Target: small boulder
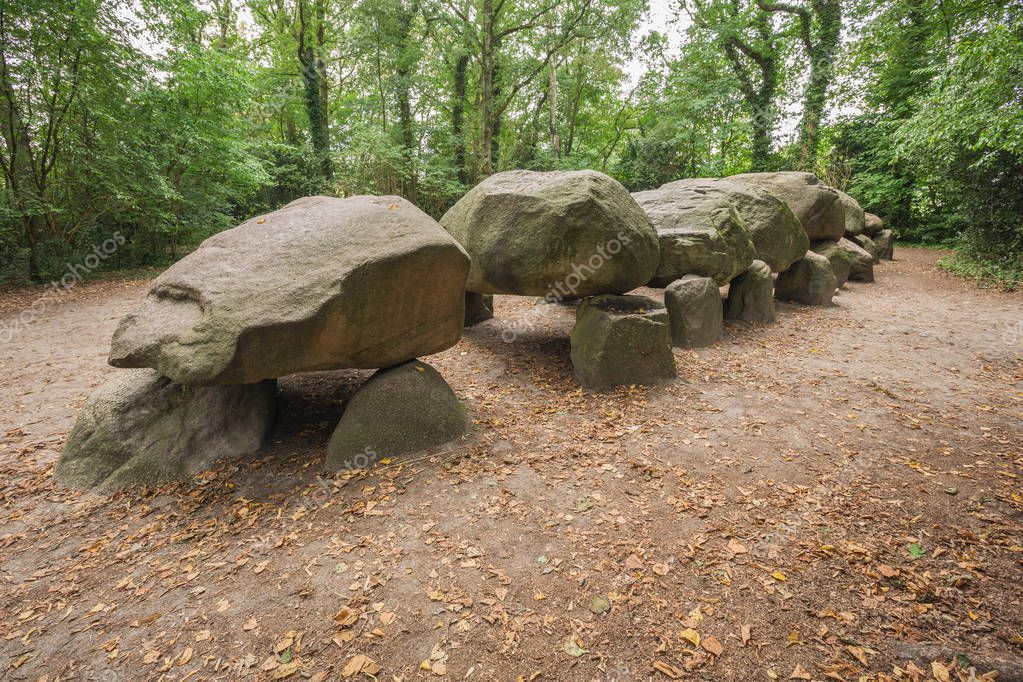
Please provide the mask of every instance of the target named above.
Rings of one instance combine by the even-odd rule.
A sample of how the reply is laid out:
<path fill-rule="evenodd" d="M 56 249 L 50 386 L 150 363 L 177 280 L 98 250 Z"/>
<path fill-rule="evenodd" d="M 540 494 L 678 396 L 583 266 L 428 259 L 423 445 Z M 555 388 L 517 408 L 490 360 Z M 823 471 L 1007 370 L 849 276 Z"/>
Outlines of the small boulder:
<path fill-rule="evenodd" d="M 345 368 L 372 368 L 388 366 L 447 349 L 460 340 L 464 319 L 464 290 L 470 261 L 461 247 L 434 220 L 401 197 L 356 196 L 347 198 L 307 197 L 206 239 L 197 249 L 167 269 L 155 281 L 139 309 L 122 319 L 112 339 L 109 361 L 115 367 L 151 367 L 178 383 L 198 385 L 253 383 L 298 372 Z"/>
<path fill-rule="evenodd" d="M 846 222 L 844 209 L 836 190 L 825 185 L 812 173 L 802 172 L 766 172 L 762 173 L 748 173 L 730 176 L 728 181 L 752 184 L 770 192 L 786 203 L 801 223 L 810 241 L 825 240 L 838 240 L 844 235 Z"/>
<path fill-rule="evenodd" d="M 656 229 L 660 247 L 660 261 L 650 286 L 662 287 L 688 274 L 714 278 L 721 286 L 746 269 L 755 255 L 755 248 L 746 227 L 728 199 L 722 196 L 709 197 L 701 192 L 687 188 L 670 188 L 633 193 L 633 197 L 646 213 Z"/>
<path fill-rule="evenodd" d="M 884 229 L 884 221 L 879 216 L 865 211 L 864 218 L 864 229 L 863 233 L 872 237 Z"/>
<path fill-rule="evenodd" d="M 809 250 L 804 258 L 779 275 L 775 284 L 775 297 L 781 300 L 792 301 L 809 305 L 827 305 L 831 303 L 837 284 L 837 280 L 829 260 L 824 256 Z"/>
<path fill-rule="evenodd" d="M 851 265 L 848 278 L 853 281 L 868 282 L 874 282 L 873 266 L 875 261 L 869 253 L 857 244 L 849 239 L 844 238 L 838 242 L 838 248 L 847 254 L 851 261 Z"/>
<path fill-rule="evenodd" d="M 878 259 L 893 260 L 894 236 L 892 230 L 884 229 L 876 233 L 872 238 L 876 247 Z"/>
<path fill-rule="evenodd" d="M 242 385 L 198 387 L 178 384 L 150 369 L 134 369 L 119 373 L 93 393 L 80 411 L 55 470 L 57 480 L 72 487 L 110 490 L 134 484 L 156 484 L 189 476 L 205 469 L 220 458 L 248 454 L 260 449 L 276 413 L 276 380 Z"/>
<path fill-rule="evenodd" d="M 623 385 L 656 384 L 677 377 L 666 308 L 648 297 L 604 295 L 585 299 L 576 311 L 576 322 L 571 334 L 571 359 L 576 377 L 584 387 L 596 390 L 604 390 Z"/>
<path fill-rule="evenodd" d="M 723 307 L 718 285 L 712 278 L 688 275 L 666 287 L 664 293 L 664 301 L 668 314 L 673 344 L 678 347 L 693 348 L 708 346 L 719 340 L 723 335 Z"/>
<path fill-rule="evenodd" d="M 724 308 L 724 317 L 728 319 L 747 321 L 771 323 L 775 321 L 776 317 L 773 294 L 774 284 L 770 267 L 762 261 L 755 259 L 746 272 L 733 279 L 729 286 L 728 295 Z"/>
<path fill-rule="evenodd" d="M 464 326 L 468 327 L 493 318 L 494 316 L 494 310 L 493 295 L 485 294 L 481 294 L 474 292 L 465 292 L 465 309 Z"/>
<path fill-rule="evenodd" d="M 863 234 L 865 229 L 865 212 L 856 200 L 845 192 L 836 189 L 840 202 L 842 205 L 845 217 L 845 236 Z"/>
<path fill-rule="evenodd" d="M 752 184 L 713 178 L 691 178 L 672 182 L 661 186 L 662 190 L 687 190 L 695 200 L 701 198 L 708 201 L 723 199 L 735 208 L 753 242 L 756 258 L 766 263 L 775 272 L 782 271 L 801 258 L 810 247 L 809 240 L 800 222 L 786 203 L 771 193 Z"/>
<path fill-rule="evenodd" d="M 825 240 L 814 244 L 812 251 L 828 258 L 836 278 L 836 285 L 840 288 L 844 286 L 849 277 L 855 258 L 849 250 L 841 247 L 839 241 Z M 843 238 L 842 241 L 850 243 L 848 239 Z"/>
<path fill-rule="evenodd" d="M 876 263 L 879 261 L 877 247 L 873 239 L 865 235 L 855 235 L 849 239 L 865 251 L 871 256 L 873 262 Z"/>
<path fill-rule="evenodd" d="M 659 258 L 657 235 L 646 216 L 622 185 L 605 174 L 593 171 L 536 172 L 520 170 L 494 174 L 470 190 L 441 218 L 441 224 L 468 252 L 472 260 L 466 289 L 482 293 L 536 296 L 579 297 L 603 293 L 621 293 L 646 284 L 654 274 Z"/>
<path fill-rule="evenodd" d="M 396 456 L 443 444 L 458 438 L 467 431 L 469 422 L 467 410 L 441 375 L 431 365 L 415 360 L 397 366 L 378 370 L 350 398 L 328 444 L 326 463 L 328 469 L 362 468 L 382 457 Z"/>

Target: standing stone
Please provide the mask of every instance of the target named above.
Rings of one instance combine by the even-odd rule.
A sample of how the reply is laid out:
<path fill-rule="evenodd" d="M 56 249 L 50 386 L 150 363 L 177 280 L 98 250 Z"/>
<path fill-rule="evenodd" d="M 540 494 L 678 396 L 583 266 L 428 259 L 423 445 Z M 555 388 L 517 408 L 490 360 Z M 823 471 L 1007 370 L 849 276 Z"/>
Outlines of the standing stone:
<path fill-rule="evenodd" d="M 779 272 L 786 269 L 794 262 L 801 259 L 810 246 L 809 240 L 799 220 L 785 202 L 769 192 L 755 185 L 714 178 L 690 178 L 676 181 L 662 185 L 660 190 L 686 190 L 694 200 L 714 201 L 723 199 L 735 208 L 753 242 L 756 258 L 766 263 L 772 271 Z"/>
<path fill-rule="evenodd" d="M 347 198 L 308 197 L 213 236 L 158 277 L 138 310 L 122 319 L 112 339 L 109 363 L 118 367 L 151 367 L 178 383 L 200 385 L 253 383 L 298 372 L 343 368 L 372 368 L 389 366 L 451 347 L 460 339 L 464 320 L 464 293 L 469 260 L 462 248 L 431 218 L 403 198 L 356 196 Z"/>
<path fill-rule="evenodd" d="M 593 171 L 536 172 L 519 170 L 494 174 L 467 192 L 441 219 L 441 224 L 468 252 L 472 260 L 466 289 L 482 293 L 536 296 L 579 297 L 603 293 L 621 293 L 646 284 L 654 274 L 659 258 L 657 235 L 645 214 L 621 184 L 604 174 Z"/>
<path fill-rule="evenodd" d="M 747 183 L 760 187 L 772 193 L 786 203 L 800 221 L 810 241 L 825 240 L 838 240 L 844 235 L 846 223 L 844 207 L 840 201 L 837 191 L 823 184 L 814 174 L 805 172 L 768 172 L 764 173 L 748 173 L 730 176 L 727 181 Z"/>
<path fill-rule="evenodd" d="M 827 305 L 831 303 L 837 285 L 837 281 L 830 262 L 826 257 L 810 251 L 803 259 L 778 276 L 775 285 L 775 297 L 781 300 L 798 302 L 808 305 Z"/>
<path fill-rule="evenodd" d="M 855 235 L 850 240 L 865 251 L 871 256 L 873 262 L 876 263 L 879 261 L 877 247 L 873 239 L 865 235 Z"/>
<path fill-rule="evenodd" d="M 678 347 L 693 348 L 708 346 L 721 339 L 723 335 L 723 308 L 721 296 L 716 281 L 710 278 L 688 275 L 665 288 L 664 299 L 668 314 L 673 344 Z"/>
<path fill-rule="evenodd" d="M 494 316 L 494 310 L 493 295 L 485 294 L 481 294 L 474 292 L 465 292 L 465 312 L 464 325 L 468 327 L 493 318 Z"/>
<path fill-rule="evenodd" d="M 842 205 L 845 217 L 845 236 L 863 234 L 865 229 L 865 212 L 856 200 L 845 192 L 836 189 L 840 202 Z"/>
<path fill-rule="evenodd" d="M 584 387 L 596 390 L 604 390 L 623 385 L 659 383 L 677 377 L 666 308 L 648 297 L 603 295 L 585 299 L 577 310 L 576 323 L 571 334 L 571 359 L 576 377 Z"/>
<path fill-rule="evenodd" d="M 382 457 L 396 456 L 443 444 L 459 437 L 466 432 L 469 422 L 467 410 L 440 374 L 428 364 L 415 360 L 397 366 L 379 370 L 365 382 L 347 402 L 342 416 L 328 444 L 326 464 L 328 469 L 362 468 Z"/>
<path fill-rule="evenodd" d="M 724 308 L 724 317 L 728 319 L 772 323 L 776 320 L 773 292 L 775 286 L 771 276 L 771 268 L 761 260 L 754 260 L 746 272 L 733 279 L 729 287 L 728 296 Z"/>
<path fill-rule="evenodd" d="M 849 275 L 849 280 L 864 282 L 874 282 L 873 266 L 875 262 L 871 254 L 854 242 L 849 239 L 844 238 L 837 243 L 838 248 L 847 254 L 851 261 L 851 265 Z"/>
<path fill-rule="evenodd" d="M 876 246 L 878 259 L 893 260 L 893 254 L 894 238 L 892 230 L 884 229 L 876 233 L 872 238 Z"/>
<path fill-rule="evenodd" d="M 829 240 L 814 243 L 812 251 L 828 258 L 836 278 L 836 284 L 839 288 L 843 287 L 848 279 L 854 263 L 855 257 L 850 251 L 840 246 L 840 242 Z M 852 243 L 847 239 L 843 238 L 842 242 Z"/>
<path fill-rule="evenodd" d="M 865 212 L 864 216 L 865 220 L 864 227 L 864 233 L 868 236 L 872 237 L 884 229 L 884 221 L 878 216 L 874 214 Z"/>
<path fill-rule="evenodd" d="M 722 286 L 748 267 L 755 254 L 755 248 L 746 227 L 728 199 L 723 196 L 709 196 L 687 188 L 670 188 L 633 193 L 636 201 L 646 213 L 657 231 L 660 247 L 660 261 L 650 286 L 663 287 L 689 274 L 713 278 Z"/>
<path fill-rule="evenodd" d="M 55 470 L 57 480 L 68 486 L 109 490 L 132 484 L 155 484 L 186 477 L 207 468 L 218 459 L 252 453 L 260 448 L 276 414 L 276 380 L 244 385 L 198 387 L 178 384 L 150 369 L 137 369 L 121 372 L 93 393 L 82 408 Z"/>

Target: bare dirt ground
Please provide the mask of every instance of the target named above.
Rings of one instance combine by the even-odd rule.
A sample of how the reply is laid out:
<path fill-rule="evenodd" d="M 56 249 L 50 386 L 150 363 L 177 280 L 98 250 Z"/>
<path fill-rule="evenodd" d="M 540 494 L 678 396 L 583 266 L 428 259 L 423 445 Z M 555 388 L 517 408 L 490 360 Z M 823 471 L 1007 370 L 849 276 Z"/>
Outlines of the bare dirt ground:
<path fill-rule="evenodd" d="M 981 290 L 934 269 L 936 251 L 901 250 L 878 269 L 877 284 L 851 284 L 828 309 L 781 304 L 778 325 L 729 325 L 724 340 L 708 350 L 676 351 L 681 379 L 666 387 L 595 394 L 578 390 L 568 360 L 573 308 L 499 297 L 497 319 L 472 328 L 455 348 L 429 358 L 471 408 L 476 424 L 466 440 L 425 456 L 328 477 L 321 470 L 325 448 L 342 400 L 366 373 L 336 372 L 283 379 L 280 423 L 265 451 L 181 484 L 105 497 L 57 488 L 50 473 L 78 408 L 92 388 L 117 372 L 104 362 L 115 321 L 144 296 L 145 281 L 83 285 L 0 345 L 0 680 L 427 679 L 515 680 L 810 680 L 969 679 L 960 668 L 1000 666 L 1003 680 L 1019 679 L 1023 649 L 1023 295 Z M 0 318 L 9 321 L 37 294 L 22 291 L 0 298 Z"/>

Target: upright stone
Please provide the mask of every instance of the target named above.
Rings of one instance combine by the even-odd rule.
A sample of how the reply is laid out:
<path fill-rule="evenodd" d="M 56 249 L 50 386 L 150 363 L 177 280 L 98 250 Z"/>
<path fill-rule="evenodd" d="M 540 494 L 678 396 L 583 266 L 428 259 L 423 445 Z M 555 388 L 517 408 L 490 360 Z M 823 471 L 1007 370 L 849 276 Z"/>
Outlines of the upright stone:
<path fill-rule="evenodd" d="M 650 286 L 663 287 L 689 274 L 713 278 L 721 286 L 746 269 L 755 255 L 755 248 L 743 222 L 729 200 L 722 196 L 709 196 L 687 188 L 662 189 L 633 193 L 636 201 L 646 213 L 657 231 L 660 247 L 660 261 Z"/>
<path fill-rule="evenodd" d="M 845 192 L 836 189 L 840 202 L 842 205 L 845 217 L 845 236 L 863 234 L 865 229 L 865 212 L 856 200 Z"/>
<path fill-rule="evenodd" d="M 872 238 L 876 247 L 878 259 L 893 260 L 894 237 L 892 230 L 884 229 L 876 233 Z"/>
<path fill-rule="evenodd" d="M 876 263 L 879 261 L 877 247 L 873 239 L 865 235 L 854 235 L 850 240 L 865 251 L 871 256 L 873 262 Z"/>
<path fill-rule="evenodd" d="M 493 295 L 485 294 L 481 294 L 474 292 L 465 292 L 465 318 L 464 325 L 468 327 L 493 318 L 494 312 Z"/>
<path fill-rule="evenodd" d="M 694 178 L 675 181 L 661 186 L 660 190 L 687 191 L 694 202 L 698 200 L 709 202 L 724 200 L 734 207 L 749 234 L 755 249 L 755 258 L 764 262 L 775 272 L 783 271 L 796 261 L 801 259 L 810 246 L 809 240 L 799 220 L 785 202 L 766 190 L 752 184 L 713 178 Z"/>
<path fill-rule="evenodd" d="M 719 340 L 723 335 L 723 308 L 721 296 L 716 281 L 710 278 L 688 275 L 665 288 L 664 299 L 668 314 L 673 344 L 678 347 L 693 348 L 708 346 Z"/>
<path fill-rule="evenodd" d="M 773 293 L 774 287 L 770 267 L 762 261 L 755 259 L 749 268 L 730 283 L 728 294 L 724 309 L 724 317 L 728 319 L 758 322 L 773 323 L 776 318 Z"/>
<path fill-rule="evenodd" d="M 198 387 L 178 384 L 150 369 L 137 369 L 120 372 L 91 395 L 81 410 L 55 470 L 56 479 L 69 486 L 110 490 L 132 484 L 156 484 L 185 477 L 203 470 L 220 458 L 249 454 L 259 449 L 273 421 L 276 410 L 276 382 L 272 380 L 247 385 Z"/>
<path fill-rule="evenodd" d="M 252 383 L 297 372 L 344 368 L 372 368 L 388 366 L 444 350 L 459 341 L 464 323 L 464 292 L 469 260 L 462 248 L 435 221 L 403 198 L 358 196 L 349 198 L 309 197 L 215 235 L 158 277 L 138 310 L 122 319 L 113 337 L 109 360 L 116 367 L 151 367 L 178 383 L 201 385 Z"/>
<path fill-rule="evenodd" d="M 869 212 L 865 212 L 864 216 L 865 220 L 864 227 L 864 233 L 868 236 L 872 237 L 884 229 L 884 221 L 878 216 Z"/>
<path fill-rule="evenodd" d="M 844 238 L 837 243 L 838 248 L 849 256 L 851 263 L 849 275 L 849 280 L 864 282 L 874 282 L 874 274 L 873 270 L 874 260 L 871 254 L 854 242 L 849 239 Z"/>
<path fill-rule="evenodd" d="M 532 172 L 519 170 L 494 174 L 470 190 L 441 218 L 441 224 L 469 252 L 472 262 L 466 289 L 482 293 L 572 298 L 604 293 L 622 293 L 647 283 L 653 275 L 659 260 L 657 235 L 645 214 L 621 184 L 606 175 L 593 171 Z"/>
<path fill-rule="evenodd" d="M 659 383 L 676 377 L 676 371 L 666 308 L 648 297 L 604 295 L 585 299 L 577 310 L 576 323 L 571 334 L 571 359 L 576 377 L 584 387 L 596 390 L 604 390 L 623 385 Z"/>
<path fill-rule="evenodd" d="M 432 366 L 417 360 L 377 371 L 349 400 L 328 445 L 326 465 L 328 469 L 362 468 L 382 457 L 397 456 L 446 443 L 459 437 L 467 430 L 469 421 L 466 409 L 443 378 Z"/>
<path fill-rule="evenodd" d="M 836 286 L 840 288 L 844 286 L 849 277 L 856 257 L 848 250 L 840 246 L 840 242 L 829 240 L 814 243 L 812 251 L 828 258 L 836 278 Z M 843 242 L 852 243 L 847 239 L 843 238 Z"/>
<path fill-rule="evenodd" d="M 846 223 L 844 207 L 840 201 L 837 191 L 823 184 L 814 174 L 805 172 L 768 172 L 764 173 L 748 173 L 730 176 L 727 181 L 747 183 L 760 187 L 772 193 L 786 203 L 800 221 L 810 241 L 825 240 L 838 240 L 844 235 Z"/>
<path fill-rule="evenodd" d="M 798 302 L 808 305 L 827 305 L 831 303 L 837 285 L 837 281 L 830 262 L 826 257 L 810 251 L 799 261 L 778 276 L 775 285 L 775 297 L 781 300 Z"/>

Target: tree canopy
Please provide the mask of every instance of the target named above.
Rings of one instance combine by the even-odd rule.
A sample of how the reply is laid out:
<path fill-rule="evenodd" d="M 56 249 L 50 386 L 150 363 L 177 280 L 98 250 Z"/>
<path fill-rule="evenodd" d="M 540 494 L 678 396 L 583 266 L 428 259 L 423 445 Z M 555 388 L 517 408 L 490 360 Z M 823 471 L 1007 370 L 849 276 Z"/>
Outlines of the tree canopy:
<path fill-rule="evenodd" d="M 593 168 L 610 174 L 634 191 L 679 178 L 776 169 L 808 169 L 855 196 L 906 239 L 959 245 L 965 254 L 1018 273 L 1023 267 L 1023 17 L 1019 0 L 680 0 L 665 5 L 671 21 L 657 26 L 642 0 L 0 0 L 0 277 L 43 281 L 116 232 L 125 243 L 103 266 L 166 264 L 215 231 L 306 194 L 396 193 L 438 217 L 471 186 L 491 173 L 507 169 Z"/>

